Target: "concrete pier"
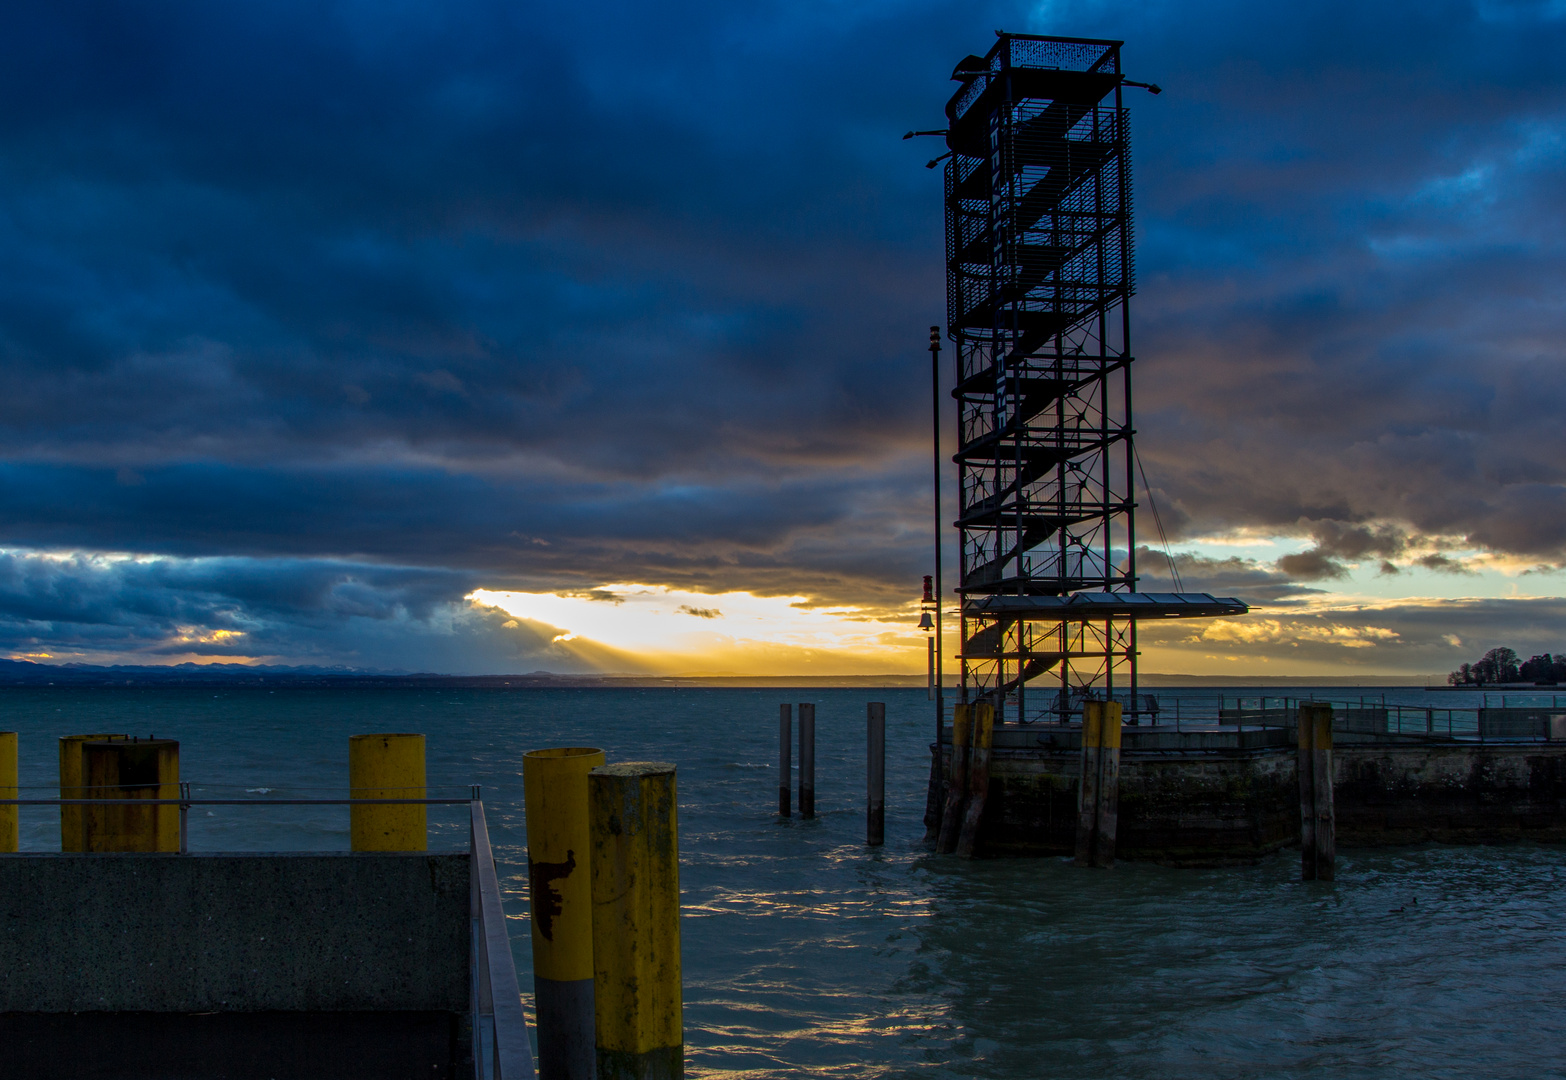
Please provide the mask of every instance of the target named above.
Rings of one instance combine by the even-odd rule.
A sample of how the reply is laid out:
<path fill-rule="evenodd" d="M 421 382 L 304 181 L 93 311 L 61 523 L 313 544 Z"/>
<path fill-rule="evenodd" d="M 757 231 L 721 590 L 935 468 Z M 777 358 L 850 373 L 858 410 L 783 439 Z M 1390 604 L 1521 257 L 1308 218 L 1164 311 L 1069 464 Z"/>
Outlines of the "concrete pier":
<path fill-rule="evenodd" d="M 8 915 L 0 926 L 0 1077 L 37 1079 L 145 1076 L 438 1078 L 471 1073 L 469 1041 L 469 854 L 68 854 L 0 855 L 0 891 Z"/>
<path fill-rule="evenodd" d="M 1423 843 L 1487 843 L 1526 839 L 1566 843 L 1566 741 L 1387 741 L 1381 736 L 1338 732 L 1331 756 L 1337 848 Z M 1145 726 L 1123 728 L 1116 840 L 1116 858 L 1195 866 L 1246 863 L 1300 842 L 1297 731 L 1291 727 L 1182 729 Z M 1006 724 L 994 728 L 986 812 L 976 845 L 979 856 L 1074 855 L 1080 817 L 1081 727 Z M 950 727 L 938 750 L 945 769 L 951 760 Z"/>

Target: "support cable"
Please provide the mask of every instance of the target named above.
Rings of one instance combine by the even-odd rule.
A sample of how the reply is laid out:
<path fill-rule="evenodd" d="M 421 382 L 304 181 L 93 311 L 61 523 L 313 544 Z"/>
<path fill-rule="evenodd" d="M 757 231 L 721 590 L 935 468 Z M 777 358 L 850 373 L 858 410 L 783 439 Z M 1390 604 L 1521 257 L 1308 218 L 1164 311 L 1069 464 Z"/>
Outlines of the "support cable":
<path fill-rule="evenodd" d="M 1141 476 L 1155 524 L 1172 576 L 1176 593 L 1184 592 L 1184 590 L 1169 544 L 1144 466 L 1139 453 L 1133 444 L 1132 448 L 1138 470 Z"/>

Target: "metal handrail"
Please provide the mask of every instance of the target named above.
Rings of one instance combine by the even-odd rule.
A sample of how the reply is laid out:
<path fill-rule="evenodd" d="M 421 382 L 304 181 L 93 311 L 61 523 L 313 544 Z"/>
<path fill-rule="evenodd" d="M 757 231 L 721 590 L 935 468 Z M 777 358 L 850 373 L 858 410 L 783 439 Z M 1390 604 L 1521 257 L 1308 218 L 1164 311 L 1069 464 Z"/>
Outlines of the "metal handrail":
<path fill-rule="evenodd" d="M 475 798 L 471 804 L 471 906 L 474 929 L 472 937 L 474 951 L 472 1004 L 475 1077 L 479 1080 L 532 1080 L 535 1072 L 517 975 L 514 964 L 482 802 Z"/>
<path fill-rule="evenodd" d="M 191 806 L 278 805 L 470 805 L 470 999 L 475 1080 L 534 1080 L 536 1075 L 517 973 L 511 948 L 482 800 L 476 787 L 469 798 L 331 799 L 148 799 L 126 798 L 78 799 L 0 799 L 0 805 L 35 806 L 117 805 L 152 806 L 177 806 L 180 810 L 180 853 L 187 853 L 187 811 Z"/>

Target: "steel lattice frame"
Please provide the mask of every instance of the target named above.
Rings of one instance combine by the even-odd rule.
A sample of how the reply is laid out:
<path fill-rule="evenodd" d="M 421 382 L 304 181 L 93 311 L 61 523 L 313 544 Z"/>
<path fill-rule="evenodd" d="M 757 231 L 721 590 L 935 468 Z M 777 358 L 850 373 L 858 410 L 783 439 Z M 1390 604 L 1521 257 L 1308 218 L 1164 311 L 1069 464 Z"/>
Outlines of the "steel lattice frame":
<path fill-rule="evenodd" d="M 1076 620 L 1003 613 L 994 598 L 1128 592 L 1135 589 L 1129 301 L 1134 289 L 1129 131 L 1121 96 L 1120 42 L 1004 35 L 985 58 L 967 58 L 957 71 L 964 84 L 947 107 L 952 155 L 945 172 L 949 334 L 956 346 L 960 512 L 963 699 L 988 700 L 1021 721 L 1048 711 L 1064 718 L 1082 693 L 1136 688 L 1136 632 L 1133 618 Z M 1028 682 L 1052 672 L 1051 692 L 1027 705 Z"/>

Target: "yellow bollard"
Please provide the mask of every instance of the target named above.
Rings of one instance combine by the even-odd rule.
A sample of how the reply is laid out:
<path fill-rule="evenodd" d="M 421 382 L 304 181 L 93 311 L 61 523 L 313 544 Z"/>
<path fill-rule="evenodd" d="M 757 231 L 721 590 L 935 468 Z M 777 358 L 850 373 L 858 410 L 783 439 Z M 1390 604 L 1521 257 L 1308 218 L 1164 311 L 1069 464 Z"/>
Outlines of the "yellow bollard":
<path fill-rule="evenodd" d="M 0 732 L 0 799 L 19 799 L 19 783 L 18 734 L 14 732 Z M 0 853 L 13 853 L 19 851 L 19 805 L 0 806 Z"/>
<path fill-rule="evenodd" d="M 85 742 L 129 739 L 129 735 L 109 733 L 67 736 L 59 738 L 60 799 L 77 799 L 86 797 L 83 781 L 84 774 L 82 746 Z M 86 852 L 84 834 L 86 808 L 81 806 L 60 806 L 61 852 Z"/>
<path fill-rule="evenodd" d="M 590 847 L 588 773 L 605 762 L 604 751 L 594 748 L 556 748 L 528 752 L 523 761 L 527 829 L 529 884 L 540 1080 L 593 1080 L 595 1065 L 591 875 L 588 864 Z"/>
<path fill-rule="evenodd" d="M 683 1027 L 679 916 L 680 912 L 675 765 L 655 761 L 600 766 L 589 773 L 592 921 L 597 1080 L 666 1080 L 683 1077 Z"/>
<path fill-rule="evenodd" d="M 80 743 L 85 798 L 118 799 L 179 799 L 178 769 L 179 742 L 171 739 L 112 739 Z M 84 807 L 82 835 L 85 852 L 179 852 L 178 806 L 101 805 Z"/>
<path fill-rule="evenodd" d="M 426 798 L 425 735 L 400 733 L 356 735 L 349 739 L 349 771 L 350 799 Z M 350 806 L 351 849 L 355 851 L 427 851 L 427 807 L 420 805 Z"/>
<path fill-rule="evenodd" d="M 1082 748 L 1079 787 L 1079 817 L 1076 844 L 1076 866 L 1113 867 L 1118 823 L 1118 782 L 1122 724 L 1122 705 L 1117 702 L 1086 701 L 1083 706 Z"/>

